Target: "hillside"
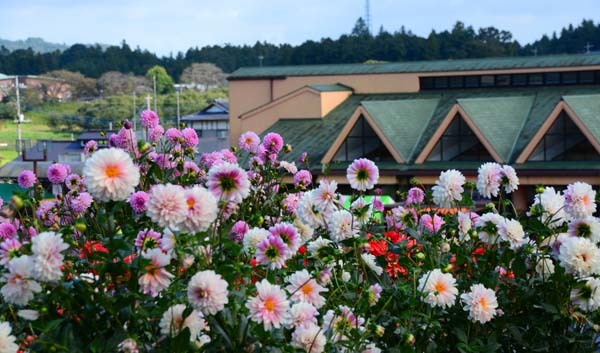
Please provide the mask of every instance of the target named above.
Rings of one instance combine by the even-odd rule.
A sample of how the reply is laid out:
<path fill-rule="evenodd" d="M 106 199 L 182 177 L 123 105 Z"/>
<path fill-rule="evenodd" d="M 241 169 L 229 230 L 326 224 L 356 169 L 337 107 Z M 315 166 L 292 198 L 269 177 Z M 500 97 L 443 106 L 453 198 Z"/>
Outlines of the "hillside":
<path fill-rule="evenodd" d="M 44 53 L 53 52 L 57 50 L 62 52 L 63 51 L 70 47 L 66 44 L 62 44 L 47 42 L 41 38 L 28 38 L 24 40 L 17 40 L 13 41 L 5 39 L 0 38 L 0 46 L 3 46 L 10 51 L 21 49 L 26 49 L 31 48 L 35 52 Z"/>

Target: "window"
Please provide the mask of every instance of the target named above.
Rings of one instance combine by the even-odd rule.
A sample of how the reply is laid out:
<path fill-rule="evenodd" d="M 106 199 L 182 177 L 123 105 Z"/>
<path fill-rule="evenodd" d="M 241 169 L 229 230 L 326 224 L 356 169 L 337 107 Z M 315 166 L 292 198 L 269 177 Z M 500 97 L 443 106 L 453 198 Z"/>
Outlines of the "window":
<path fill-rule="evenodd" d="M 595 149 L 571 119 L 563 112 L 562 112 L 538 144 L 529 158 L 530 161 L 596 161 L 600 160 L 600 156 Z"/>
<path fill-rule="evenodd" d="M 449 87 L 452 88 L 463 88 L 464 86 L 464 77 L 462 76 L 453 76 L 449 78 Z"/>
<path fill-rule="evenodd" d="M 479 76 L 466 76 L 465 79 L 465 87 L 470 88 L 474 88 L 479 87 Z"/>
<path fill-rule="evenodd" d="M 577 82 L 577 73 L 575 72 L 564 72 L 561 74 L 561 78 L 562 84 L 576 84 Z"/>
<path fill-rule="evenodd" d="M 226 139 L 228 136 L 228 130 L 217 130 L 217 138 L 222 139 Z"/>
<path fill-rule="evenodd" d="M 594 82 L 594 72 L 592 71 L 581 71 L 583 72 L 579 72 L 579 83 L 582 84 L 593 84 Z"/>
<path fill-rule="evenodd" d="M 553 72 L 549 73 L 545 73 L 544 76 L 546 84 L 551 85 L 556 85 L 560 84 L 560 82 L 561 74 L 558 72 Z"/>
<path fill-rule="evenodd" d="M 511 80 L 511 79 L 510 75 L 496 75 L 495 81 L 496 85 L 497 86 L 501 87 L 510 86 Z"/>
<path fill-rule="evenodd" d="M 512 85 L 515 86 L 526 86 L 527 84 L 527 75 L 525 74 L 514 74 L 516 75 L 512 75 Z"/>
<path fill-rule="evenodd" d="M 486 149 L 481 143 L 477 137 L 459 114 L 457 114 L 440 139 L 434 147 L 426 161 L 492 161 L 493 159 Z"/>
<path fill-rule="evenodd" d="M 495 80 L 493 75 L 485 75 L 481 76 L 481 86 L 484 87 L 493 87 L 495 84 Z"/>
<path fill-rule="evenodd" d="M 363 157 L 376 161 L 394 161 L 393 157 L 371 127 L 364 117 L 362 115 L 358 120 L 337 152 L 333 159 L 335 161 L 352 161 L 355 159 Z"/>
<path fill-rule="evenodd" d="M 432 89 L 434 88 L 433 80 L 434 81 L 432 77 L 421 77 L 420 80 L 420 86 L 421 90 L 425 90 Z"/>
<path fill-rule="evenodd" d="M 528 79 L 528 84 L 532 86 L 536 86 L 543 85 L 544 81 L 544 78 L 543 74 L 539 73 L 535 73 L 537 74 L 529 74 Z"/>
<path fill-rule="evenodd" d="M 201 138 L 202 136 L 202 134 L 203 130 L 199 129 L 194 130 L 196 131 L 198 137 Z"/>
<path fill-rule="evenodd" d="M 435 78 L 434 79 L 434 88 L 438 89 L 447 88 L 448 86 L 448 77 L 437 77 Z"/>

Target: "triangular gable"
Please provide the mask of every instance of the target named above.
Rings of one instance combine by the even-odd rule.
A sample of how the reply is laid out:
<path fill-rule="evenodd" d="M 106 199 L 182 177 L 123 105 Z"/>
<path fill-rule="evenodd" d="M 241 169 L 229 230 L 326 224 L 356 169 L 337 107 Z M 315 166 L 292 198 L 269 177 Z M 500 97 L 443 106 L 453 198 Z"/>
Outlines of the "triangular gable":
<path fill-rule="evenodd" d="M 551 113 L 516 160 L 516 163 L 524 163 L 529 160 L 532 156 L 536 159 L 539 159 L 538 155 L 539 151 L 543 144 L 546 136 L 556 127 L 557 120 L 562 119 L 566 119 L 566 127 L 571 126 L 569 129 L 576 136 L 575 129 L 585 137 L 584 143 L 588 144 L 598 153 L 600 153 L 600 144 L 598 140 L 590 130 L 590 126 L 594 129 L 600 129 L 599 123 L 594 123 L 595 117 L 590 117 L 591 114 L 581 110 L 582 106 L 578 106 L 583 102 L 578 101 L 577 96 L 563 97 L 570 100 L 570 105 L 563 101 L 559 102 Z M 572 109 L 571 105 L 577 106 L 586 117 L 586 122 Z M 557 134 L 556 143 L 563 143 L 563 149 L 567 148 L 563 137 L 558 138 Z M 542 159 L 548 160 L 546 156 Z"/>
<path fill-rule="evenodd" d="M 365 121 L 374 132 L 376 136 L 385 148 L 397 163 L 406 163 L 394 148 L 381 129 L 374 121 L 364 107 L 359 106 L 352 115 L 325 154 L 321 161 L 322 164 L 330 163 L 334 158 L 342 146 L 346 141 L 351 131 L 352 131 L 359 119 L 365 119 Z M 367 156 L 358 156 L 362 158 Z"/>
<path fill-rule="evenodd" d="M 533 104 L 535 96 L 511 96 L 507 97 L 489 97 L 462 99 L 458 99 L 459 104 L 473 121 L 478 128 L 501 158 L 503 162 L 509 161 L 515 144 L 519 136 Z"/>
<path fill-rule="evenodd" d="M 503 160 L 472 119 L 459 104 L 454 104 L 454 105 L 440 124 L 431 138 L 419 155 L 415 161 L 416 164 L 421 164 L 425 162 L 431 154 L 436 146 L 443 136 L 446 131 L 450 126 L 454 119 L 463 119 L 466 124 L 476 137 L 477 139 L 493 159 L 495 161 L 499 163 L 503 163 Z"/>
<path fill-rule="evenodd" d="M 361 103 L 379 127 L 381 127 L 384 134 L 401 156 L 403 160 L 407 161 L 412 159 L 412 154 L 416 144 L 429 122 L 439 102 L 439 98 L 431 99 L 410 99 L 394 100 L 372 101 L 362 101 Z"/>
<path fill-rule="evenodd" d="M 298 89 L 291 92 L 262 105 L 240 115 L 238 118 L 242 120 L 245 120 L 265 111 L 281 105 L 287 102 L 289 102 L 298 97 L 304 95 L 308 98 L 309 97 L 314 98 L 314 103 L 315 109 L 320 109 L 320 91 L 317 90 L 308 86 L 303 86 Z M 317 113 L 313 113 L 312 116 L 305 116 L 308 117 L 315 117 L 316 115 L 320 115 L 320 111 Z"/>

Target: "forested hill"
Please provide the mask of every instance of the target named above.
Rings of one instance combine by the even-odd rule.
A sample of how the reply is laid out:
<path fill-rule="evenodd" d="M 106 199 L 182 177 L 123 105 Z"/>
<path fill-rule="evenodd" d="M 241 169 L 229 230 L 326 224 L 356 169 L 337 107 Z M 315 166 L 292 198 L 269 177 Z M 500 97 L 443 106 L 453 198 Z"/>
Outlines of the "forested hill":
<path fill-rule="evenodd" d="M 0 45 L 11 51 L 22 49 L 26 49 L 31 48 L 33 51 L 43 53 L 52 52 L 57 50 L 61 51 L 65 50 L 70 47 L 65 44 L 61 44 L 48 42 L 41 38 L 31 38 L 31 37 L 24 40 L 17 40 L 13 41 L 5 39 L 0 38 Z"/>
<path fill-rule="evenodd" d="M 452 29 L 439 32 L 432 31 L 427 37 L 420 37 L 403 28 L 392 33 L 381 28 L 376 34 L 370 34 L 363 20 L 359 19 L 351 32 L 336 39 L 325 38 L 318 41 L 307 41 L 297 46 L 286 44 L 276 45 L 258 42 L 251 46 L 218 45 L 193 48 L 169 57 L 159 57 L 146 50 L 130 48 L 124 41 L 120 46 L 101 47 L 76 44 L 63 51 L 58 50 L 47 53 L 38 53 L 31 49 L 11 50 L 0 46 L 0 74 L 38 74 L 60 69 L 80 72 L 86 76 L 96 78 L 108 71 L 117 71 L 142 75 L 153 65 L 163 65 L 172 77 L 179 77 L 184 68 L 195 62 L 213 62 L 225 72 L 231 72 L 240 67 L 245 66 L 272 65 L 325 64 L 338 63 L 361 63 L 369 61 L 403 61 L 511 56 L 542 55 L 568 53 L 584 53 L 587 48 L 600 51 L 600 23 L 595 24 L 593 20 L 585 20 L 577 26 L 570 25 L 549 37 L 545 35 L 537 41 L 524 45 L 514 40 L 510 32 L 491 27 L 475 29 L 460 22 L 456 23 Z"/>

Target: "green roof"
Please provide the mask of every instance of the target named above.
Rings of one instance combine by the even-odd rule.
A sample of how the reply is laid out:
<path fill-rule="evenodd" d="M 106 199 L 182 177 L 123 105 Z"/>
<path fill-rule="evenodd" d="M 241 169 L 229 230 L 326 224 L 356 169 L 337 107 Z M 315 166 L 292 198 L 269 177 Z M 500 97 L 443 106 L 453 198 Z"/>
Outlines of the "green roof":
<path fill-rule="evenodd" d="M 0 73 L 0 79 L 5 79 L 11 77 L 4 74 Z"/>
<path fill-rule="evenodd" d="M 545 68 L 600 65 L 600 54 L 576 54 L 574 55 L 560 55 L 513 57 L 486 58 L 451 60 L 424 61 L 366 64 L 341 64 L 319 65 L 280 66 L 258 67 L 243 67 L 230 74 L 228 80 L 243 79 L 295 76 L 338 75 L 373 74 L 433 72 L 462 71 Z"/>
<path fill-rule="evenodd" d="M 459 104 L 472 119 L 482 133 L 502 159 L 507 162 L 510 158 L 513 147 L 514 146 L 525 121 L 530 111 L 535 96 L 529 96 L 498 97 L 470 98 L 458 99 Z"/>
<path fill-rule="evenodd" d="M 361 103 L 375 122 L 381 129 L 388 140 L 405 161 L 410 160 L 416 143 L 428 124 L 435 109 L 439 102 L 439 98 L 433 98 L 431 99 L 411 99 L 380 101 L 363 101 Z"/>
<path fill-rule="evenodd" d="M 342 84 L 335 84 L 327 85 L 323 84 L 325 85 L 309 85 L 308 87 L 321 92 L 329 92 L 348 91 L 352 91 L 354 90 L 350 87 L 346 86 Z"/>
<path fill-rule="evenodd" d="M 296 160 L 302 152 L 307 152 L 312 168 L 320 170 L 320 162 L 351 116 L 361 104 L 373 118 L 396 149 L 408 162 L 404 164 L 392 162 L 376 162 L 381 170 L 392 170 L 401 174 L 412 170 L 429 171 L 451 168 L 477 169 L 479 162 L 430 162 L 415 164 L 416 159 L 454 105 L 458 103 L 469 115 L 506 163 L 513 164 L 528 143 L 563 97 L 594 134 L 600 134 L 600 86 L 580 86 L 576 87 L 556 87 L 456 90 L 416 93 L 390 94 L 353 94 L 322 119 L 281 119 L 264 132 L 274 131 L 280 133 L 286 142 L 295 148 L 286 158 Z M 565 162 L 531 162 L 515 165 L 516 169 L 533 170 L 541 169 L 554 170 L 600 170 L 600 162 Z M 333 168 L 346 168 L 345 163 L 333 163 Z"/>
<path fill-rule="evenodd" d="M 563 100 L 570 106 L 581 119 L 596 139 L 596 140 L 600 142 L 600 94 L 596 94 L 592 95 L 585 95 L 563 96 Z"/>

